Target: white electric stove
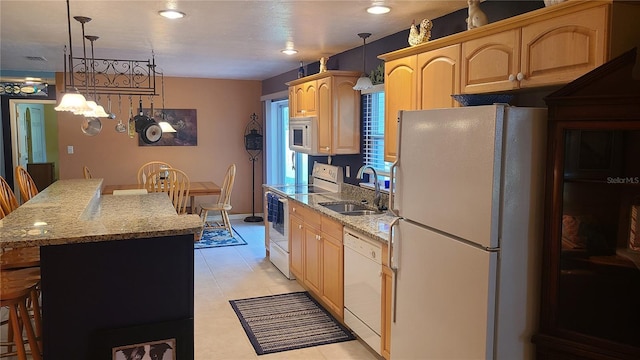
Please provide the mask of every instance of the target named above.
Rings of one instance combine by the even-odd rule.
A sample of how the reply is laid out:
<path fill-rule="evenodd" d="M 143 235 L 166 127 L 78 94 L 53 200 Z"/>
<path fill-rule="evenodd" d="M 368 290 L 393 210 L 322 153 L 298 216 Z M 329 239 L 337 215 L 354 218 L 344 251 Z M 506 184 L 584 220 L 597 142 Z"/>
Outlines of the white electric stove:
<path fill-rule="evenodd" d="M 268 189 L 265 192 L 266 215 L 265 232 L 266 241 L 269 245 L 269 253 L 270 261 L 289 279 L 295 279 L 289 268 L 289 257 L 290 253 L 289 236 L 289 222 L 288 197 L 301 194 L 339 193 L 343 179 L 343 172 L 342 167 L 325 164 L 315 163 L 312 172 L 312 184 L 288 185 L 267 185 Z"/>

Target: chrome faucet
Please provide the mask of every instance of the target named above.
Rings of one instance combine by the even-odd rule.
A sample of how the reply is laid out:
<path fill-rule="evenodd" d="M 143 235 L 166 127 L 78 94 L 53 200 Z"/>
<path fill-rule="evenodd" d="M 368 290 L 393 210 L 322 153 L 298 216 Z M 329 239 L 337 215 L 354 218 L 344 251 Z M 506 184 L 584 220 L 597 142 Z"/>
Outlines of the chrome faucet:
<path fill-rule="evenodd" d="M 369 168 L 373 172 L 374 182 L 375 193 L 373 202 L 379 212 L 387 209 L 384 205 L 380 205 L 381 197 L 380 188 L 378 180 L 377 172 L 376 171 L 372 166 L 368 165 L 364 165 L 359 169 L 357 175 L 355 176 L 359 179 L 362 179 L 363 174 L 366 168 Z"/>

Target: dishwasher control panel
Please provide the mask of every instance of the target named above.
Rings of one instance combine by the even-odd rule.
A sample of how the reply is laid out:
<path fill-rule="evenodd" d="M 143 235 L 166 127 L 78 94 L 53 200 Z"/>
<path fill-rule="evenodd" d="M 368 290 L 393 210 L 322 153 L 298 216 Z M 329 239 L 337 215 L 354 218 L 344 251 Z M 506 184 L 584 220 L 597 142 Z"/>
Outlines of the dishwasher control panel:
<path fill-rule="evenodd" d="M 345 228 L 344 231 L 343 242 L 344 246 L 349 248 L 355 251 L 365 257 L 380 264 L 382 263 L 381 256 L 382 258 L 382 246 L 380 242 L 372 240 L 365 236 L 361 234 L 353 232 Z"/>

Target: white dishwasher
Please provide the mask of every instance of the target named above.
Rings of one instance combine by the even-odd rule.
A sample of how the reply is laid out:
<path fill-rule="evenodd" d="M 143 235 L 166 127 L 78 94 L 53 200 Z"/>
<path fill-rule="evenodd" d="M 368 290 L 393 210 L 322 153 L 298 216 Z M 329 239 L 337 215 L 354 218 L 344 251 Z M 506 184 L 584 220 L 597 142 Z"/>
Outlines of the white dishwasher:
<path fill-rule="evenodd" d="M 352 230 L 345 228 L 343 235 L 344 253 L 344 320 L 347 326 L 351 329 L 377 353 L 381 354 L 381 301 L 382 271 L 381 258 L 382 254 L 381 243 L 373 240 Z"/>

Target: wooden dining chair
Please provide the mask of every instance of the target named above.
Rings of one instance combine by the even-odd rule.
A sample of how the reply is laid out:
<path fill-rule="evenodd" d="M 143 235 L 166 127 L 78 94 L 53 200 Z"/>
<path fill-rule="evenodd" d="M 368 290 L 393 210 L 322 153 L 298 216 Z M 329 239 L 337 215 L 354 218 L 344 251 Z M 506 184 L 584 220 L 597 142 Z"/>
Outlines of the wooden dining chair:
<path fill-rule="evenodd" d="M 203 231 L 207 229 L 223 228 L 227 230 L 232 237 L 233 234 L 228 213 L 232 208 L 232 206 L 230 202 L 233 185 L 235 180 L 236 168 L 236 164 L 232 164 L 228 167 L 217 203 L 205 204 L 201 205 L 200 213 L 203 223 Z M 222 224 L 210 222 L 207 220 L 209 211 L 219 211 L 221 215 Z"/>
<path fill-rule="evenodd" d="M 25 168 L 21 166 L 17 166 L 15 170 L 15 178 L 17 179 L 22 203 L 26 202 L 36 195 L 38 194 L 38 190 L 33 179 Z"/>
<path fill-rule="evenodd" d="M 142 165 L 138 170 L 137 177 L 137 183 L 140 185 L 146 184 L 146 180 L 152 172 L 158 171 L 162 168 L 173 168 L 170 164 L 160 161 L 152 161 Z"/>
<path fill-rule="evenodd" d="M 92 175 L 89 168 L 87 166 L 83 166 L 83 173 L 84 179 L 92 179 Z"/>
<path fill-rule="evenodd" d="M 19 204 L 15 195 L 13 191 L 9 185 L 3 177 L 0 177 L 0 207 L 3 211 L 6 216 L 14 210 L 18 208 Z"/>
<path fill-rule="evenodd" d="M 188 175 L 181 170 L 172 168 L 151 172 L 147 177 L 145 187 L 148 193 L 160 192 L 164 192 L 168 194 L 178 214 L 185 214 L 187 209 L 187 201 L 189 197 L 190 185 L 190 181 Z"/>

